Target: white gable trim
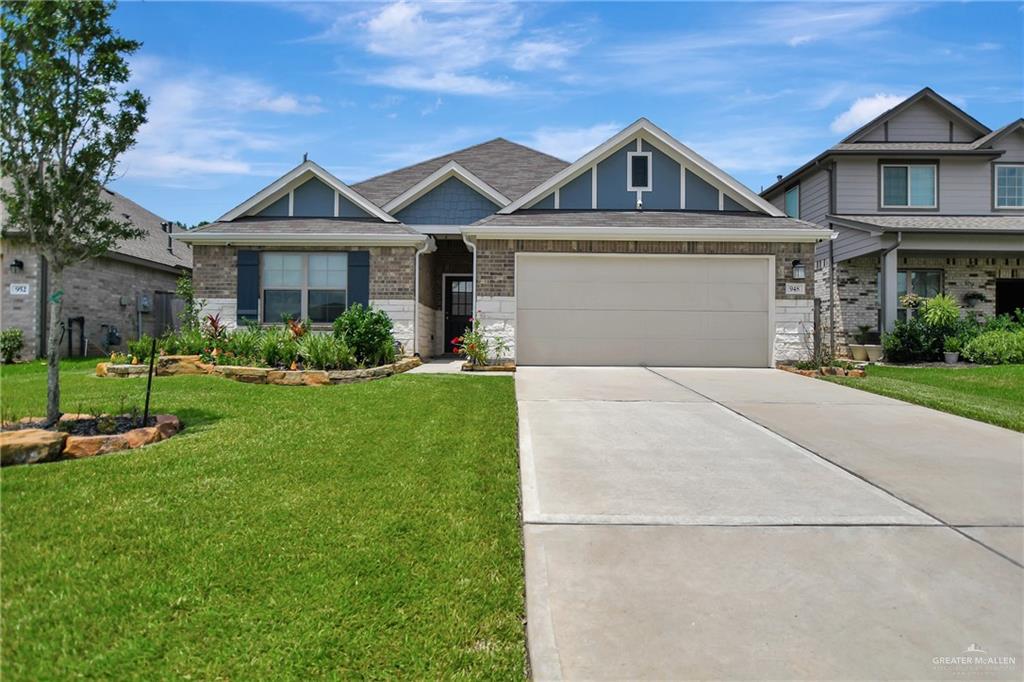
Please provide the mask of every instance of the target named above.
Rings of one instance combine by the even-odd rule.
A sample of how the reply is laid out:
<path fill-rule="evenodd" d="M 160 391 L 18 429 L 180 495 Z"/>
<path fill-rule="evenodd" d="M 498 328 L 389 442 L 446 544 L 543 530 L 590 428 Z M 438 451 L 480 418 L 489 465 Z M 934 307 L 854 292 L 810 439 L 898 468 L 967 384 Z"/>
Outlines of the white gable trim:
<path fill-rule="evenodd" d="M 405 208 L 450 178 L 455 177 L 499 206 L 503 207 L 509 204 L 509 199 L 456 161 L 450 161 L 443 166 L 386 204 L 383 209 L 391 213 L 395 213 Z"/>
<path fill-rule="evenodd" d="M 286 191 L 289 198 L 289 216 L 293 211 L 293 192 L 295 188 L 310 177 L 316 177 L 370 215 L 389 223 L 397 223 L 397 220 L 317 164 L 307 160 L 287 173 L 283 176 L 220 217 L 217 222 L 231 221 L 243 216 L 254 213 L 284 196 Z"/>
<path fill-rule="evenodd" d="M 772 216 L 783 217 L 784 213 L 715 165 L 680 142 L 645 118 L 641 118 L 586 154 L 578 160 L 497 212 L 501 214 L 510 214 L 523 207 L 529 205 L 561 185 L 603 160 L 637 137 L 641 137 L 656 146 L 680 164 L 682 173 L 686 168 L 715 184 L 728 190 L 738 202 L 753 210 L 760 211 Z"/>

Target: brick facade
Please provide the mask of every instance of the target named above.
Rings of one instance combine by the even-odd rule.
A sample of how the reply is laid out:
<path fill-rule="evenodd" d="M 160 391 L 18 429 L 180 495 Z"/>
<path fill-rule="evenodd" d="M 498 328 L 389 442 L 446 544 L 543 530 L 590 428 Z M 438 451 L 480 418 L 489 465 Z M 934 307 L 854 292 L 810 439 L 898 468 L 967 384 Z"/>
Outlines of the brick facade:
<path fill-rule="evenodd" d="M 158 334 L 156 312 L 139 313 L 138 296 L 145 294 L 156 307 L 156 292 L 174 292 L 179 272 L 117 257 L 101 257 L 73 265 L 64 271 L 62 322 L 69 318 L 84 317 L 84 334 L 87 342 L 86 355 L 102 355 L 114 350 L 125 350 L 127 341 L 138 338 L 140 332 L 152 335 Z M 23 330 L 25 346 L 21 356 L 27 359 L 41 355 L 45 342 L 41 304 L 47 293 L 42 291 L 42 259 L 36 251 L 24 241 L 5 239 L 3 243 L 0 306 L 0 318 L 3 328 L 17 327 Z M 10 283 L 27 283 L 31 287 L 29 296 L 11 296 Z M 122 344 L 111 346 L 105 344 L 109 326 L 116 326 L 122 339 Z M 15 258 L 26 264 L 22 272 L 12 273 L 9 266 Z M 79 334 L 77 324 L 74 331 L 74 354 L 79 355 Z M 61 342 L 62 353 L 67 354 L 67 334 Z"/>
<path fill-rule="evenodd" d="M 1024 279 L 1024 257 L 994 253 L 950 252 L 945 253 L 901 252 L 898 257 L 898 270 L 942 270 L 943 291 L 957 300 L 966 314 L 982 317 L 992 316 L 995 311 L 996 279 Z M 827 260 L 815 272 L 816 295 L 822 300 L 822 317 L 826 325 L 835 324 L 836 353 L 845 356 L 849 354 L 848 346 L 860 325 L 867 325 L 877 332 L 880 318 L 879 283 L 880 256 L 870 255 L 839 262 L 835 266 L 835 275 L 832 279 Z M 969 291 L 984 294 L 985 300 L 975 302 L 973 306 L 967 306 L 963 298 Z M 833 298 L 829 294 L 829 279 L 834 287 Z M 831 309 L 833 299 L 835 303 L 834 315 Z"/>

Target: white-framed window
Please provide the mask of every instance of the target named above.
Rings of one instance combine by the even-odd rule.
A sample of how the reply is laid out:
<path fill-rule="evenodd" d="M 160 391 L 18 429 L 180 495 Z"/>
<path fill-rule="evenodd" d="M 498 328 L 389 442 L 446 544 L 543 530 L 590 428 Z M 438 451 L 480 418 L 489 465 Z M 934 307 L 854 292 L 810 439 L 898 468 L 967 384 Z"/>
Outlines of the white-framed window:
<path fill-rule="evenodd" d="M 995 208 L 1024 209 L 1024 164 L 995 164 L 994 195 Z"/>
<path fill-rule="evenodd" d="M 937 208 L 937 166 L 933 164 L 882 164 L 881 169 L 881 207 L 886 208 Z"/>
<path fill-rule="evenodd" d="M 800 218 L 800 198 L 799 185 L 797 185 L 792 187 L 785 192 L 785 209 L 786 215 L 792 218 Z"/>
<path fill-rule="evenodd" d="M 627 191 L 650 191 L 652 188 L 652 156 L 651 152 L 627 152 Z"/>
<path fill-rule="evenodd" d="M 347 296 L 348 254 L 343 252 L 326 253 L 266 252 L 261 256 L 261 295 L 263 311 L 262 319 L 263 323 L 276 323 L 287 317 L 293 319 L 308 319 L 314 323 L 330 323 L 344 312 L 347 306 Z"/>

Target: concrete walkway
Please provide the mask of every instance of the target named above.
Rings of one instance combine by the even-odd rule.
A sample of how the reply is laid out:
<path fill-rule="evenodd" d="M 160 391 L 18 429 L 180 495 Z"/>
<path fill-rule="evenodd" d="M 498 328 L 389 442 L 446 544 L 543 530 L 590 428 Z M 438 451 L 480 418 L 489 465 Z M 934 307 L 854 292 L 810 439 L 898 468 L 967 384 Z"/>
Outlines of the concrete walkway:
<path fill-rule="evenodd" d="M 829 383 L 772 370 L 526 367 L 517 373 L 530 661 L 536 679 L 931 679 L 952 678 L 1019 679 L 1024 673 L 1024 528 L 1024 435 Z M 987 651 L 985 663 L 948 662 L 973 644 Z M 1016 657 L 1013 666 L 998 657 Z"/>

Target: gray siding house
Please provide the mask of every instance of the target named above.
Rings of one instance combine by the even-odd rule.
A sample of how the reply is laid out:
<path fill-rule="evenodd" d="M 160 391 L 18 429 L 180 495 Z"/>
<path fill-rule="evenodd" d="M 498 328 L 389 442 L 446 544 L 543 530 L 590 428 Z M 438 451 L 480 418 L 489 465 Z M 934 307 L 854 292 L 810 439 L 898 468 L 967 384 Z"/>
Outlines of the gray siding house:
<path fill-rule="evenodd" d="M 818 243 L 815 252 L 815 291 L 832 332 L 831 337 L 837 351 L 842 354 L 860 324 L 887 331 L 908 312 L 900 307 L 900 297 L 909 292 L 926 297 L 943 292 L 958 298 L 971 314 L 988 316 L 1024 308 L 1024 120 L 1019 119 L 993 131 L 927 87 L 859 129 L 762 192 L 762 196 L 787 214 L 832 229 L 835 238 Z"/>
<path fill-rule="evenodd" d="M 640 119 L 571 164 L 500 138 L 350 185 L 308 159 L 207 226 L 175 236 L 193 245 L 197 294 L 227 323 L 277 324 L 284 317 L 306 318 L 323 329 L 348 306 L 359 301 L 388 311 L 405 353 L 429 357 L 452 352 L 452 340 L 476 317 L 489 337 L 503 339 L 518 364 L 771 366 L 777 361 L 807 357 L 812 345 L 813 284 L 803 279 L 817 242 L 828 239 L 828 229 L 792 218 L 646 119 Z"/>
<path fill-rule="evenodd" d="M 61 349 L 64 355 L 102 355 L 115 350 L 125 350 L 127 341 L 143 333 L 157 335 L 176 324 L 175 284 L 178 277 L 192 269 L 192 251 L 187 244 L 172 240 L 174 225 L 118 193 L 104 189 L 113 214 L 144 230 L 143 238 L 122 242 L 104 256 L 74 265 L 65 270 Z M 0 250 L 0 328 L 21 328 L 24 340 L 23 358 L 42 357 L 46 352 L 46 299 L 49 292 L 46 261 L 24 236 L 9 229 L 5 215 L 0 214 L 4 230 Z M 115 335 L 121 338 L 118 343 L 111 343 Z"/>

